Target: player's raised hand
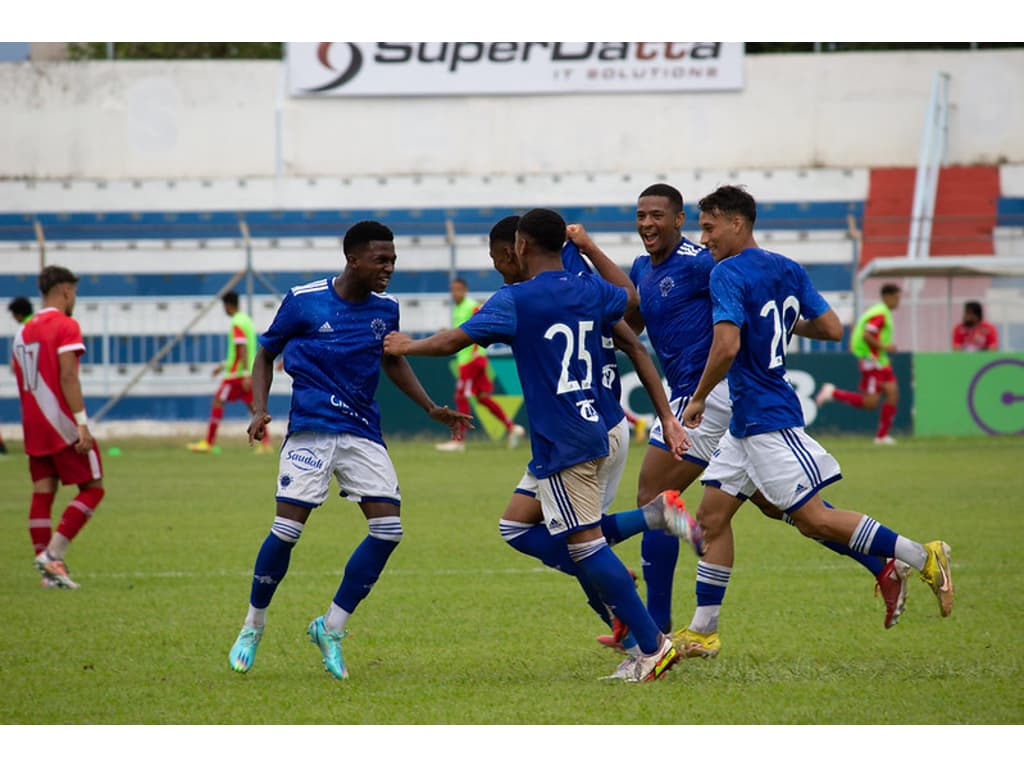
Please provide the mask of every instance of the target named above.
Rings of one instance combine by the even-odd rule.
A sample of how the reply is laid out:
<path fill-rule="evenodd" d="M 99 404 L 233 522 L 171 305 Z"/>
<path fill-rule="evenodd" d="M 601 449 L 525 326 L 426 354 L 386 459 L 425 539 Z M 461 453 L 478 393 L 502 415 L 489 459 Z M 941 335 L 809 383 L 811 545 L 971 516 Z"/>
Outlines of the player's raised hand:
<path fill-rule="evenodd" d="M 406 354 L 412 342 L 412 338 L 407 334 L 397 331 L 392 331 L 385 336 L 383 342 L 383 350 L 384 354 L 395 356 L 402 356 Z"/>
<path fill-rule="evenodd" d="M 567 226 L 567 236 L 581 251 L 586 252 L 588 246 L 592 245 L 593 241 L 589 235 L 581 224 L 574 223 Z"/>
<path fill-rule="evenodd" d="M 254 412 L 247 429 L 249 446 L 253 446 L 258 442 L 263 440 L 266 426 L 272 421 L 271 414 L 264 412 Z"/>

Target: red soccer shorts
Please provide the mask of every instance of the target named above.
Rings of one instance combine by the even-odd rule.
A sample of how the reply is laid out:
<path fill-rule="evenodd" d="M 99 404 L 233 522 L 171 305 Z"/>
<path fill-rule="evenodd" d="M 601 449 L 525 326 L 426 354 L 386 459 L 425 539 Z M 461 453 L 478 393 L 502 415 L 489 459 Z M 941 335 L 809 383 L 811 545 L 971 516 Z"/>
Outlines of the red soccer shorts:
<path fill-rule="evenodd" d="M 222 402 L 228 402 L 241 401 L 250 406 L 253 400 L 253 394 L 251 385 L 247 391 L 243 387 L 243 379 L 239 378 L 233 378 L 223 380 L 216 393 L 216 398 Z"/>
<path fill-rule="evenodd" d="M 487 374 L 488 359 L 484 356 L 480 356 L 459 367 L 457 389 L 467 396 L 477 396 L 481 394 L 489 394 L 493 392 L 493 384 Z"/>
<path fill-rule="evenodd" d="M 895 374 L 891 366 L 880 367 L 868 367 L 868 364 L 861 363 L 860 367 L 861 375 L 859 386 L 859 391 L 868 394 L 874 394 L 880 391 L 883 384 L 897 380 Z"/>
<path fill-rule="evenodd" d="M 94 444 L 88 453 L 82 454 L 78 453 L 73 446 L 69 446 L 57 453 L 42 457 L 30 456 L 29 461 L 30 474 L 33 482 L 56 476 L 63 485 L 78 485 L 102 478 L 102 466 L 98 444 L 94 440 Z"/>

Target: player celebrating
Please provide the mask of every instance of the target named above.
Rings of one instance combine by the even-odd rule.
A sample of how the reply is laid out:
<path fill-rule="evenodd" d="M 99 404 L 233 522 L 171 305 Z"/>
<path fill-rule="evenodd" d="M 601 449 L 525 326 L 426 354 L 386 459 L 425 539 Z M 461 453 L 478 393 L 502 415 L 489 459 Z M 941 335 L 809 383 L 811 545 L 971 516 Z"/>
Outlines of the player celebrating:
<path fill-rule="evenodd" d="M 213 398 L 206 437 L 198 442 L 188 444 L 187 448 L 193 452 L 208 453 L 212 451 L 219 426 L 224 414 L 224 406 L 226 402 L 240 401 L 245 403 L 251 415 L 253 411 L 252 374 L 257 344 L 255 327 L 250 316 L 240 310 L 238 292 L 228 291 L 222 295 L 222 302 L 225 313 L 232 319 L 228 335 L 227 354 L 225 361 L 214 368 L 212 375 L 217 376 L 223 372 L 223 379 Z M 268 452 L 270 444 L 269 430 L 265 429 L 260 443 L 257 447 L 257 452 Z"/>
<path fill-rule="evenodd" d="M 457 374 L 455 401 L 458 412 L 469 415 L 471 411 L 469 397 L 474 396 L 478 403 L 488 409 L 505 427 L 509 447 L 515 448 L 524 433 L 523 427 L 513 422 L 498 403 L 491 396 L 494 387 L 488 372 L 488 357 L 476 344 L 459 351 L 456 356 Z M 457 327 L 470 318 L 479 309 L 480 303 L 468 296 L 468 286 L 464 279 L 456 278 L 449 284 L 452 301 L 452 327 Z M 439 451 L 460 451 L 465 449 L 464 434 L 459 432 L 453 439 L 435 446 Z"/>
<path fill-rule="evenodd" d="M 868 516 L 831 507 L 822 500 L 819 490 L 841 478 L 838 462 L 805 431 L 801 405 L 785 374 L 785 349 L 791 333 L 834 341 L 842 338 L 842 326 L 834 311 L 814 288 L 802 266 L 780 255 L 759 248 L 752 233 L 757 203 L 740 187 L 724 186 L 699 201 L 702 241 L 717 262 L 710 278 L 714 331 L 709 357 L 698 384 L 681 416 L 687 428 L 699 427 L 710 393 L 727 375 L 733 404 L 733 416 L 702 478 L 704 493 L 696 516 L 704 531 L 706 552 L 697 567 L 697 607 L 687 631 L 696 641 L 706 642 L 716 635 L 719 615 L 733 565 L 732 517 L 745 499 L 759 489 L 769 502 L 785 512 L 804 536 L 847 544 L 854 550 L 883 558 L 896 558 L 914 567 L 936 595 L 942 617 L 951 614 L 954 592 L 947 544 L 937 540 L 924 545 L 902 536 Z"/>
<path fill-rule="evenodd" d="M 630 625 L 642 653 L 621 663 L 612 677 L 639 683 L 659 677 L 679 658 L 671 642 L 655 625 L 634 588 L 632 579 L 601 533 L 600 471 L 610 452 L 609 439 L 616 440 L 597 408 L 596 366 L 602 359 L 601 328 L 617 324 L 617 333 L 631 333 L 620 320 L 628 299 L 624 289 L 587 275 L 573 275 L 565 271 L 561 254 L 567 226 L 558 212 L 536 208 L 519 219 L 514 246 L 519 263 L 525 267 L 531 279 L 499 290 L 472 318 L 460 327 L 415 342 L 407 336 L 389 336 L 384 349 L 397 354 L 445 355 L 471 344 L 507 343 L 512 347 L 529 417 L 532 454 L 529 470 L 537 480 L 545 523 L 550 533 L 565 536 L 569 554 L 584 578 L 620 619 Z M 668 410 L 655 373 L 651 397 L 660 396 L 661 412 Z M 672 445 L 680 453 L 687 445 L 681 429 Z"/>
<path fill-rule="evenodd" d="M 598 478 L 601 489 L 601 527 L 607 543 L 614 545 L 646 530 L 658 529 L 686 539 L 699 555 L 703 546 L 696 521 L 686 512 L 680 497 L 673 491 L 663 493 L 642 508 L 609 514 L 627 461 L 628 428 L 622 407 L 615 347 L 619 345 L 659 395 L 659 403 L 664 396 L 657 373 L 644 346 L 634 334 L 615 338 L 610 328 L 602 328 L 602 372 L 600 384 L 595 383 L 598 409 L 605 423 L 611 425 L 609 437 L 609 456 L 601 465 Z M 540 501 L 537 497 L 538 480 L 527 467 L 499 522 L 499 531 L 504 541 L 519 552 L 535 558 L 557 571 L 576 577 L 587 596 L 591 608 L 609 627 L 624 627 L 582 576 L 569 554 L 564 537 L 551 535 L 545 526 Z M 592 270 L 580 251 L 584 251 L 601 277 L 627 291 L 629 306 L 636 301 L 635 290 L 626 276 L 593 241 L 582 225 L 572 224 L 567 227 L 568 242 L 562 247 L 562 264 L 570 274 L 591 274 Z M 519 263 L 514 250 L 515 235 L 519 216 L 509 216 L 498 222 L 490 232 L 490 255 L 495 268 L 502 275 L 506 285 L 522 282 L 529 277 Z M 617 641 L 627 651 L 640 652 L 635 643 L 623 630 Z"/>
<path fill-rule="evenodd" d="M 894 352 L 892 311 L 898 307 L 901 295 L 901 288 L 895 284 L 886 284 L 881 287 L 880 301 L 864 312 L 858 320 L 851 334 L 850 349 L 857 359 L 861 378 L 858 392 L 837 389 L 832 383 L 824 383 L 815 398 L 819 407 L 830 401 L 838 401 L 859 409 L 872 410 L 882 403 L 874 442 L 878 445 L 890 445 L 896 442 L 889 432 L 898 408 L 898 383 L 889 358 L 889 353 Z"/>
<path fill-rule="evenodd" d="M 681 192 L 667 184 L 657 183 L 641 191 L 637 203 L 637 229 L 647 253 L 635 259 L 629 275 L 639 293 L 639 311 L 627 312 L 626 319 L 637 333 L 646 330 L 669 385 L 673 412 L 678 420 L 699 379 L 711 345 L 712 331 L 709 280 L 714 261 L 710 253 L 681 235 L 685 216 Z M 679 463 L 664 446 L 662 420 L 655 422 L 638 478 L 637 503 L 641 507 L 668 489 L 683 491 L 701 475 L 728 426 L 732 408 L 726 381 L 720 382 L 708 399 L 706 411 L 699 427 L 688 431 L 691 445 Z M 642 545 L 643 569 L 649 611 L 665 632 L 671 625 L 672 590 L 679 542 L 658 530 L 645 531 Z M 872 573 L 886 605 L 885 628 L 893 626 L 904 609 L 908 567 L 895 561 L 865 555 L 840 544 L 822 542 L 825 546 L 860 563 Z M 702 644 L 682 629 L 675 634 L 681 652 L 688 656 L 714 657 L 721 648 L 717 634 Z M 616 623 L 612 634 L 599 637 L 599 643 L 619 649 L 628 628 Z M 783 519 L 783 514 L 757 492 L 750 499 L 770 518 Z"/>
<path fill-rule="evenodd" d="M 325 670 L 338 680 L 349 677 L 340 646 L 349 618 L 374 585 L 403 534 L 400 512 L 401 499 L 397 477 L 381 433 L 379 408 L 375 398 L 381 368 L 402 392 L 437 420 L 453 430 L 465 428 L 471 418 L 432 402 L 406 360 L 382 353 L 383 336 L 399 327 L 399 303 L 384 293 L 396 266 L 393 231 L 376 221 L 354 223 L 342 239 L 346 265 L 342 273 L 290 289 L 268 330 L 260 336 L 253 372 L 253 416 L 248 428 L 250 444 L 261 439 L 271 418 L 266 407 L 277 355 L 284 354 L 284 369 L 293 379 L 288 431 L 280 452 L 275 520 L 256 557 L 248 612 L 242 629 L 228 656 L 231 669 L 244 673 L 251 669 L 264 632 L 266 610 L 288 569 L 291 553 L 312 510 L 325 502 L 333 474 L 343 496 L 358 503 L 368 523 L 368 534 L 349 557 L 341 583 L 326 613 L 310 622 L 307 634 L 320 651 Z"/>
<path fill-rule="evenodd" d="M 79 324 L 71 318 L 77 295 L 78 276 L 63 267 L 51 265 L 40 271 L 38 282 L 43 307 L 19 329 L 13 343 L 13 365 L 19 390 L 25 446 L 33 488 L 29 519 L 29 531 L 36 554 L 35 565 L 42 575 L 42 586 L 75 589 L 80 585 L 71 579 L 65 560 L 67 548 L 91 517 L 104 495 L 99 449 L 90 431 L 79 374 L 79 359 L 85 348 Z M 79 492 L 65 509 L 56 530 L 51 533 L 51 515 L 58 484 L 77 485 Z"/>

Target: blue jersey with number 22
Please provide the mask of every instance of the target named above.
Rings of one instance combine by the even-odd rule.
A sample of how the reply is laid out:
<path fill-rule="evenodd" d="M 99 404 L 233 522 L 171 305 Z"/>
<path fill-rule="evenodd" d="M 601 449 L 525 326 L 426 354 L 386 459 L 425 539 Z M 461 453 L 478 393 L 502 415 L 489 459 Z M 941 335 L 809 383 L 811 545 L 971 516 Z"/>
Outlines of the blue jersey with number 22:
<path fill-rule="evenodd" d="M 829 305 L 813 286 L 804 268 L 799 264 L 779 254 L 757 248 L 749 248 L 718 263 L 711 272 L 710 283 L 714 323 L 728 322 L 740 327 L 740 349 L 728 373 L 729 389 L 734 408 L 729 430 L 737 438 L 805 425 L 802 410 L 798 397 L 786 377 L 786 347 L 798 318 L 814 319 L 829 310 Z"/>

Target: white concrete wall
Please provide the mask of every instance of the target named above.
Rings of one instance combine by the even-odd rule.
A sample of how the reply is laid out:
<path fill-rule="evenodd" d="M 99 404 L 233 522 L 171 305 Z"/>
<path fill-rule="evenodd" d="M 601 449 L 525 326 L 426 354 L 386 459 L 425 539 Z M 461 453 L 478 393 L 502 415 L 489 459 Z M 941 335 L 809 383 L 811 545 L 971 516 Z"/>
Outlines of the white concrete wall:
<path fill-rule="evenodd" d="M 909 166 L 917 163 L 925 112 L 936 71 L 951 74 L 950 164 L 1024 163 L 1024 50 L 996 51 L 766 55 L 745 57 L 745 89 L 735 93 L 634 94 L 488 97 L 290 99 L 283 97 L 281 65 L 277 62 L 148 61 L 0 63 L 0 177 L 39 179 L 207 179 L 274 176 L 278 157 L 275 110 L 281 107 L 280 162 L 284 177 L 442 174 L 659 173 L 706 169 Z"/>

